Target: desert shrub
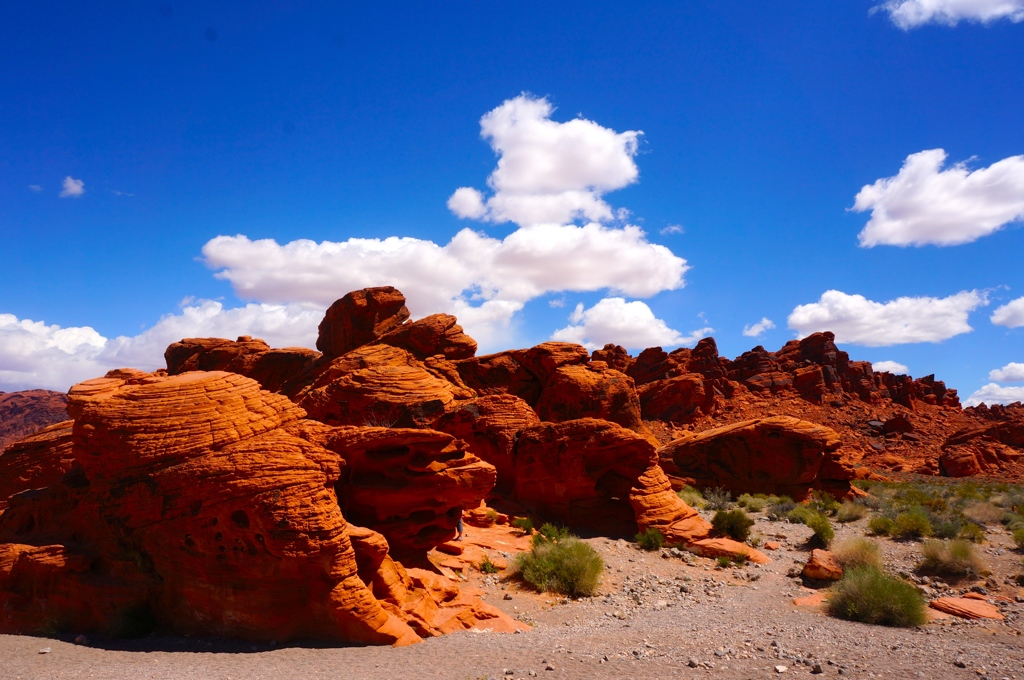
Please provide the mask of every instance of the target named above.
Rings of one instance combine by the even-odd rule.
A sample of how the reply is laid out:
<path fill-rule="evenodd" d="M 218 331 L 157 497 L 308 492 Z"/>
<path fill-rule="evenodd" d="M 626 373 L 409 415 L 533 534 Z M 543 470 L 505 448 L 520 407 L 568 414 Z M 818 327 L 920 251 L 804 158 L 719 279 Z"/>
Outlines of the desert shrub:
<path fill-rule="evenodd" d="M 805 524 L 814 531 L 810 541 L 811 543 L 823 547 L 828 547 L 834 538 L 834 531 L 826 515 L 816 514 L 806 520 Z"/>
<path fill-rule="evenodd" d="M 1024 527 L 1013 530 L 1011 535 L 1018 549 L 1024 549 Z"/>
<path fill-rule="evenodd" d="M 967 541 L 958 539 L 950 541 L 930 540 L 924 542 L 921 546 L 922 559 L 918 566 L 919 571 L 927 573 L 950 576 L 958 576 L 979 575 L 987 572 L 987 564 L 977 552 L 974 545 Z"/>
<path fill-rule="evenodd" d="M 868 525 L 868 530 L 871 534 L 881 536 L 887 536 L 892 534 L 895 530 L 895 524 L 893 520 L 882 515 L 876 515 L 869 520 Z"/>
<path fill-rule="evenodd" d="M 510 523 L 513 528 L 519 529 L 525 534 L 531 534 L 534 529 L 534 525 L 532 521 L 529 517 L 516 517 Z"/>
<path fill-rule="evenodd" d="M 546 523 L 541 526 L 538 533 L 533 538 L 534 544 L 541 543 L 554 542 L 570 537 L 569 530 L 565 527 L 555 525 L 551 523 Z"/>
<path fill-rule="evenodd" d="M 983 495 L 977 483 L 973 481 L 966 481 L 957 485 L 955 492 L 958 497 L 965 500 L 983 500 Z"/>
<path fill-rule="evenodd" d="M 985 539 L 985 532 L 983 528 L 976 524 L 968 522 L 964 525 L 956 537 L 976 543 L 982 543 Z"/>
<path fill-rule="evenodd" d="M 783 496 L 769 504 L 767 515 L 770 519 L 777 520 L 787 517 L 788 513 L 796 507 L 796 503 L 789 496 Z"/>
<path fill-rule="evenodd" d="M 742 508 L 749 512 L 756 513 L 762 512 L 768 503 L 768 498 L 761 494 L 754 495 L 748 494 L 742 494 L 737 500 L 737 504 Z"/>
<path fill-rule="evenodd" d="M 712 520 L 712 526 L 716 531 L 733 539 L 739 541 L 745 541 L 748 537 L 750 533 L 750 528 L 754 525 L 754 521 L 741 508 L 736 510 L 728 511 L 721 510 L 717 512 Z"/>
<path fill-rule="evenodd" d="M 842 523 L 846 523 L 859 520 L 867 516 L 868 510 L 864 505 L 850 501 L 844 501 L 836 513 L 836 520 Z"/>
<path fill-rule="evenodd" d="M 703 505 L 704 501 L 703 497 L 700 491 L 690 486 L 685 486 L 677 492 L 677 496 L 681 499 L 688 505 L 695 508 L 699 508 Z"/>
<path fill-rule="evenodd" d="M 747 555 L 743 553 L 738 553 L 732 556 L 731 561 L 737 566 L 742 567 L 747 563 L 748 559 Z"/>
<path fill-rule="evenodd" d="M 898 514 L 894 521 L 895 525 L 893 535 L 903 538 L 918 538 L 931 535 L 933 531 L 927 512 L 918 507 L 905 512 Z"/>
<path fill-rule="evenodd" d="M 520 554 L 517 558 L 516 564 L 521 577 L 542 592 L 548 591 L 573 596 L 591 596 L 596 591 L 604 565 L 602 558 L 593 548 L 576 537 L 569 535 L 555 541 L 545 540 L 535 544 L 530 552 Z"/>
<path fill-rule="evenodd" d="M 760 547 L 765 541 L 765 537 L 762 533 L 758 533 L 751 536 L 748 540 L 748 544 L 756 548 Z"/>
<path fill-rule="evenodd" d="M 964 517 L 958 513 L 945 513 L 947 514 L 935 515 L 930 516 L 929 520 L 932 526 L 934 536 L 945 539 L 950 539 L 958 537 L 968 523 Z"/>
<path fill-rule="evenodd" d="M 1008 531 L 1012 532 L 1018 529 L 1024 528 L 1024 515 L 1013 513 L 1008 513 L 1004 520 L 1004 522 Z"/>
<path fill-rule="evenodd" d="M 791 523 L 802 524 L 806 524 L 808 519 L 817 514 L 807 506 L 799 505 L 789 511 L 786 516 Z"/>
<path fill-rule="evenodd" d="M 829 516 L 833 515 L 840 509 L 840 504 L 833 495 L 823 491 L 814 491 L 808 506 L 814 511 L 822 515 Z"/>
<path fill-rule="evenodd" d="M 1024 491 L 1018 488 L 1014 487 L 1005 492 L 992 496 L 991 502 L 1005 509 L 1011 510 L 1015 508 L 1020 508 L 1024 507 Z"/>
<path fill-rule="evenodd" d="M 832 591 L 826 602 L 827 612 L 838 618 L 879 625 L 906 627 L 922 625 L 926 621 L 924 599 L 914 586 L 870 566 L 862 566 L 848 570 Z"/>
<path fill-rule="evenodd" d="M 665 539 L 664 535 L 656 528 L 650 527 L 644 531 L 636 534 L 635 539 L 636 543 L 643 549 L 648 551 L 652 551 L 660 549 L 664 545 Z"/>
<path fill-rule="evenodd" d="M 706 489 L 703 494 L 706 507 L 713 510 L 723 510 L 729 507 L 732 502 L 732 495 L 726 490 L 719 487 Z"/>
<path fill-rule="evenodd" d="M 497 511 L 492 508 L 487 508 L 485 515 L 489 522 L 493 523 L 497 522 L 499 515 Z"/>
<path fill-rule="evenodd" d="M 728 556 L 720 556 L 716 558 L 717 566 L 722 569 L 729 567 L 732 561 Z"/>
<path fill-rule="evenodd" d="M 1004 509 L 990 502 L 975 503 L 964 509 L 963 514 L 969 519 L 979 524 L 987 526 L 999 523 L 1002 521 L 1007 513 Z"/>
<path fill-rule="evenodd" d="M 879 546 L 875 541 L 862 537 L 857 537 L 839 542 L 832 549 L 833 553 L 844 568 L 844 570 L 867 566 L 880 570 L 883 568 L 882 554 Z"/>
<path fill-rule="evenodd" d="M 498 568 L 491 561 L 489 556 L 485 555 L 484 559 L 478 564 L 478 569 L 482 572 L 488 574 L 493 574 L 498 572 Z"/>

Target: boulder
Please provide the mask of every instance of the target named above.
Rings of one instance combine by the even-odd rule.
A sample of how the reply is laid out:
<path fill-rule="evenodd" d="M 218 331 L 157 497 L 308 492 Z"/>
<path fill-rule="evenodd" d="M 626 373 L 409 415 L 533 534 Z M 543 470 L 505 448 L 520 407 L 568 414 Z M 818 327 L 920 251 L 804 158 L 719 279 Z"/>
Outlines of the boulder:
<path fill-rule="evenodd" d="M 392 286 L 386 286 L 350 292 L 330 306 L 319 326 L 316 348 L 326 356 L 340 356 L 358 347 L 374 342 L 383 335 L 396 329 L 409 318 L 410 313 L 405 304 L 406 300 L 403 294 Z"/>
<path fill-rule="evenodd" d="M 673 478 L 673 485 L 679 487 L 688 484 L 701 488 L 721 487 L 737 495 L 744 493 L 772 493 L 802 499 L 808 496 L 812 488 L 824 489 L 841 498 L 852 494 L 850 482 L 855 476 L 853 469 L 845 464 L 839 451 L 841 442 L 837 433 L 830 428 L 787 416 L 777 416 L 744 421 L 696 433 L 688 433 L 660 449 L 658 453 L 662 466 Z"/>
<path fill-rule="evenodd" d="M 296 376 L 310 369 L 322 356 L 319 352 L 306 348 L 296 347 L 273 349 L 262 340 L 241 335 L 236 341 L 217 338 L 187 338 L 168 346 L 164 354 L 168 374 L 174 375 L 191 371 L 227 371 L 241 374 L 258 382 L 262 388 L 272 392 L 281 391 L 285 385 Z"/>
<path fill-rule="evenodd" d="M 547 382 L 536 404 L 536 412 L 543 422 L 561 422 L 583 418 L 595 418 L 614 422 L 635 432 L 646 434 L 640 410 L 640 403 L 632 379 L 616 370 L 608 368 L 605 362 L 594 362 L 584 365 L 566 365 L 556 369 Z"/>
<path fill-rule="evenodd" d="M 978 600 L 966 598 L 943 597 L 934 599 L 929 602 L 929 607 L 944 613 L 968 619 L 985 619 L 1004 620 L 1005 618 L 994 605 Z"/>
<path fill-rule="evenodd" d="M 571 343 L 547 342 L 528 349 L 514 350 L 455 362 L 458 372 L 465 384 L 481 396 L 506 393 L 518 396 L 532 406 L 536 404 L 547 382 L 560 367 L 584 364 L 589 361 L 589 355 L 583 346 Z"/>
<path fill-rule="evenodd" d="M 811 554 L 802 571 L 803 576 L 811 579 L 825 581 L 839 581 L 842 577 L 844 572 L 842 566 L 834 554 L 828 551 L 820 549 L 814 549 Z"/>
<path fill-rule="evenodd" d="M 440 355 L 450 360 L 464 359 L 474 357 L 477 347 L 476 341 L 466 335 L 454 316 L 446 314 L 435 314 L 413 322 L 407 322 L 379 338 L 379 342 L 406 349 L 419 359 Z"/>

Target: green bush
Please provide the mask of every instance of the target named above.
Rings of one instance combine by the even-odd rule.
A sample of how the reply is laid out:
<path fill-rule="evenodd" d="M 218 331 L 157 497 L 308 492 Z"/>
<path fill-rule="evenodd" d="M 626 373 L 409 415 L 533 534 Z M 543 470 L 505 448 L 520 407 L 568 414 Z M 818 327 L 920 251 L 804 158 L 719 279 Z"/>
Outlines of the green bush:
<path fill-rule="evenodd" d="M 926 620 L 924 599 L 914 586 L 870 566 L 863 566 L 848 570 L 843 578 L 834 587 L 826 602 L 827 611 L 833 616 L 843 619 L 878 625 L 906 627 L 922 625 Z"/>
<path fill-rule="evenodd" d="M 713 510 L 723 510 L 729 507 L 732 502 L 732 497 L 729 491 L 719 487 L 706 489 L 703 494 L 706 507 Z"/>
<path fill-rule="evenodd" d="M 871 518 L 868 523 L 868 531 L 874 535 L 883 536 L 891 535 L 895 530 L 895 524 L 892 519 L 881 515 L 878 515 Z"/>
<path fill-rule="evenodd" d="M 973 544 L 967 541 L 958 539 L 950 541 L 930 540 L 924 542 L 921 546 L 922 559 L 918 566 L 919 571 L 927 573 L 950 576 L 957 576 L 980 575 L 987 572 L 987 566 L 984 560 L 977 552 Z"/>
<path fill-rule="evenodd" d="M 840 505 L 833 495 L 823 491 L 813 491 L 809 505 L 810 509 L 822 515 L 828 516 L 833 515 L 839 510 Z"/>
<path fill-rule="evenodd" d="M 745 541 L 749 536 L 750 532 L 750 528 L 754 525 L 754 521 L 741 508 L 736 510 L 728 511 L 721 510 L 717 512 L 712 520 L 712 527 L 719 533 L 738 541 Z"/>
<path fill-rule="evenodd" d="M 791 523 L 802 524 L 806 524 L 809 519 L 817 514 L 810 507 L 799 505 L 789 511 L 786 516 Z"/>
<path fill-rule="evenodd" d="M 985 538 L 985 532 L 979 525 L 972 523 L 966 523 L 961 529 L 956 537 L 976 543 L 982 543 Z M 940 536 L 944 538 L 946 536 Z"/>
<path fill-rule="evenodd" d="M 820 514 L 816 514 L 806 520 L 805 524 L 814 531 L 810 543 L 824 547 L 828 547 L 834 538 L 834 531 L 827 517 Z"/>
<path fill-rule="evenodd" d="M 557 526 L 551 523 L 546 523 L 541 526 L 538 534 L 534 536 L 533 540 L 535 544 L 539 542 L 551 542 L 560 540 L 570 536 L 569 531 L 566 527 Z"/>
<path fill-rule="evenodd" d="M 966 522 L 962 515 L 950 513 L 936 516 L 930 518 L 934 536 L 945 539 L 950 539 L 958 537 L 965 528 Z M 976 527 L 978 525 L 971 525 Z"/>
<path fill-rule="evenodd" d="M 491 561 L 489 556 L 485 555 L 484 559 L 479 563 L 478 567 L 481 572 L 488 574 L 493 574 L 499 571 L 497 567 Z"/>
<path fill-rule="evenodd" d="M 833 553 L 845 570 L 868 566 L 882 571 L 883 566 L 882 554 L 879 546 L 875 541 L 862 537 L 857 537 L 839 542 L 832 549 Z"/>
<path fill-rule="evenodd" d="M 532 520 L 528 517 L 516 517 L 510 523 L 513 528 L 519 529 L 525 534 L 532 534 L 534 527 Z"/>
<path fill-rule="evenodd" d="M 859 520 L 867 516 L 868 510 L 864 505 L 850 501 L 844 501 L 836 513 L 836 520 L 841 523 L 847 523 Z"/>
<path fill-rule="evenodd" d="M 646 530 L 635 535 L 635 542 L 643 549 L 647 551 L 652 551 L 660 549 L 664 545 L 665 537 L 657 528 L 650 527 Z"/>
<path fill-rule="evenodd" d="M 929 536 L 933 533 L 933 531 L 927 512 L 919 507 L 906 512 L 900 513 L 896 518 L 894 522 L 895 525 L 893 533 L 895 536 L 903 538 L 919 538 Z"/>
<path fill-rule="evenodd" d="M 517 557 L 516 564 L 520 575 L 540 592 L 548 591 L 573 596 L 591 596 L 596 592 L 604 566 L 604 562 L 598 553 L 587 544 L 570 535 L 554 541 L 545 540 L 535 544 L 530 552 L 521 554 Z"/>
<path fill-rule="evenodd" d="M 777 520 L 787 517 L 788 513 L 796 507 L 796 503 L 789 496 L 783 496 L 769 504 L 767 515 L 770 519 Z"/>
<path fill-rule="evenodd" d="M 716 558 L 718 568 L 724 568 L 722 569 L 729 567 L 732 561 L 728 556 L 720 556 Z"/>
<path fill-rule="evenodd" d="M 677 492 L 677 496 L 681 499 L 688 505 L 694 508 L 702 507 L 704 503 L 703 497 L 700 491 L 690 486 L 685 486 Z"/>
<path fill-rule="evenodd" d="M 746 494 L 741 494 L 737 500 L 737 504 L 742 508 L 749 512 L 756 513 L 762 512 L 767 505 L 768 499 L 761 494 L 756 495 Z"/>
<path fill-rule="evenodd" d="M 1024 527 L 1017 529 L 1013 530 L 1012 537 L 1018 549 L 1024 549 Z"/>

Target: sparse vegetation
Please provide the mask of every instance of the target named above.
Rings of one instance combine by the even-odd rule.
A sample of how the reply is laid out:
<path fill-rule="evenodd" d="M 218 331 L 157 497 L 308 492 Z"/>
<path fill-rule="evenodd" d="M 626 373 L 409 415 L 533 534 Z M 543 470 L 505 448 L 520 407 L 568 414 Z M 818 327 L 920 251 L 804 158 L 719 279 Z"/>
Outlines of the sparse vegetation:
<path fill-rule="evenodd" d="M 1011 535 L 1018 549 L 1024 549 L 1024 527 L 1013 530 Z"/>
<path fill-rule="evenodd" d="M 750 495 L 752 494 L 741 494 L 737 500 L 737 504 L 742 508 L 751 513 L 761 513 L 768 504 L 768 497 L 762 494 Z"/>
<path fill-rule="evenodd" d="M 841 523 L 847 523 L 856 521 L 865 518 L 869 513 L 868 508 L 861 504 L 850 501 L 845 501 L 838 509 L 836 513 L 836 520 Z"/>
<path fill-rule="evenodd" d="M 690 486 L 685 486 L 677 492 L 677 496 L 690 506 L 696 508 L 702 507 L 704 503 L 703 497 L 700 491 Z"/>
<path fill-rule="evenodd" d="M 839 542 L 832 549 L 833 553 L 845 570 L 868 566 L 882 571 L 883 563 L 881 550 L 877 542 L 863 537 L 858 537 Z"/>
<path fill-rule="evenodd" d="M 544 523 L 532 540 L 536 546 L 537 543 L 554 542 L 568 538 L 570 535 L 568 528 L 550 523 Z"/>
<path fill-rule="evenodd" d="M 826 516 L 835 515 L 841 506 L 834 496 L 826 492 L 820 491 L 814 491 L 808 505 L 810 509 L 819 514 Z"/>
<path fill-rule="evenodd" d="M 720 487 L 715 487 L 710 489 L 706 489 L 703 494 L 706 508 L 713 510 L 726 510 L 732 503 L 732 497 L 730 492 Z"/>
<path fill-rule="evenodd" d="M 484 559 L 479 563 L 478 568 L 482 573 L 491 574 L 497 573 L 499 570 L 497 566 L 492 563 L 489 556 L 485 555 Z"/>
<path fill-rule="evenodd" d="M 844 578 L 837 583 L 826 602 L 827 612 L 838 618 L 885 626 L 910 627 L 925 624 L 925 602 L 918 590 L 912 585 L 870 566 L 861 566 L 846 571 Z"/>
<path fill-rule="evenodd" d="M 593 548 L 576 537 L 567 534 L 556 539 L 535 540 L 532 550 L 517 557 L 516 568 L 521 577 L 542 592 L 549 591 L 575 597 L 593 595 L 599 584 L 604 567 L 603 559 Z"/>
<path fill-rule="evenodd" d="M 804 523 L 814 532 L 809 543 L 823 547 L 828 547 L 831 543 L 834 537 L 834 531 L 828 519 L 825 515 L 815 514 Z"/>
<path fill-rule="evenodd" d="M 977 552 L 974 545 L 967 541 L 958 539 L 950 541 L 930 540 L 924 542 L 921 546 L 922 560 L 917 567 L 920 572 L 949 576 L 958 576 L 979 575 L 987 573 L 988 568 L 986 563 Z"/>
<path fill-rule="evenodd" d="M 656 528 L 650 527 L 644 531 L 636 534 L 635 539 L 636 543 L 643 549 L 647 551 L 652 551 L 660 549 L 664 545 L 665 539 L 664 535 Z"/>
<path fill-rule="evenodd" d="M 511 527 L 519 529 L 525 535 L 532 534 L 534 527 L 532 519 L 528 517 L 515 517 L 510 523 Z"/>
<path fill-rule="evenodd" d="M 986 526 L 1001 523 L 1007 513 L 1004 509 L 993 503 L 989 502 L 973 503 L 962 512 L 967 518 L 981 525 Z"/>
<path fill-rule="evenodd" d="M 932 535 L 933 529 L 927 513 L 923 508 L 918 507 L 897 515 L 894 521 L 894 525 L 893 535 L 902 538 L 920 538 Z"/>
<path fill-rule="evenodd" d="M 966 523 L 961 529 L 956 537 L 976 543 L 983 543 L 985 536 L 985 532 L 981 527 L 973 523 Z"/>
<path fill-rule="evenodd" d="M 731 565 L 732 561 L 728 556 L 720 556 L 716 558 L 717 566 L 720 568 L 725 569 Z"/>
<path fill-rule="evenodd" d="M 879 536 L 889 536 L 895 531 L 895 524 L 892 519 L 880 515 L 871 518 L 868 523 L 868 530 L 871 534 Z"/>
<path fill-rule="evenodd" d="M 721 510 L 717 512 L 712 520 L 712 525 L 716 532 L 738 541 L 745 541 L 749 536 L 750 532 L 750 528 L 754 525 L 754 521 L 741 509 L 738 509 L 729 511 Z"/>
<path fill-rule="evenodd" d="M 788 513 L 797 507 L 793 499 L 787 496 L 778 497 L 774 502 L 769 503 L 769 507 L 767 513 L 769 519 L 778 520 L 787 517 Z"/>

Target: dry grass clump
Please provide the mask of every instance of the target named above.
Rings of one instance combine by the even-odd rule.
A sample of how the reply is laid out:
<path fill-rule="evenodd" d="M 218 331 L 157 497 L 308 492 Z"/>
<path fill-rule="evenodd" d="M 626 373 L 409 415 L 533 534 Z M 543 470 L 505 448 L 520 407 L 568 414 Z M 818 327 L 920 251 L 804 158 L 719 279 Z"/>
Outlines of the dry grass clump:
<path fill-rule="evenodd" d="M 841 523 L 847 523 L 859 520 L 867 516 L 869 512 L 867 507 L 861 504 L 850 501 L 845 501 L 838 509 L 836 513 L 836 520 Z"/>
<path fill-rule="evenodd" d="M 699 508 L 703 506 L 704 502 L 703 496 L 699 490 L 689 486 L 685 486 L 677 492 L 677 496 L 681 499 L 688 505 L 694 508 Z"/>
<path fill-rule="evenodd" d="M 980 575 L 988 573 L 988 566 L 985 561 L 977 551 L 972 543 L 961 539 L 951 541 L 929 540 L 924 542 L 921 546 L 922 560 L 918 566 L 919 571 L 923 572 L 949 576 L 957 576 Z"/>
<path fill-rule="evenodd" d="M 716 487 L 703 490 L 703 495 L 705 503 L 705 507 L 712 510 L 726 510 L 732 503 L 732 496 L 729 491 L 720 487 Z"/>
<path fill-rule="evenodd" d="M 901 513 L 897 515 L 894 521 L 894 526 L 893 535 L 902 538 L 919 538 L 932 535 L 933 529 L 927 511 L 920 507 L 916 507 L 906 512 Z"/>
<path fill-rule="evenodd" d="M 865 566 L 872 567 L 879 570 L 883 570 L 883 560 L 880 547 L 876 542 L 864 537 L 858 537 L 840 541 L 832 548 L 832 552 L 845 570 Z"/>
<path fill-rule="evenodd" d="M 913 585 L 889 575 L 871 566 L 861 566 L 846 571 L 844 576 L 834 587 L 826 602 L 827 612 L 838 618 L 879 625 L 905 627 L 923 625 L 926 620 L 924 599 Z"/>
<path fill-rule="evenodd" d="M 1004 518 L 1006 514 L 1006 510 L 991 502 L 973 503 L 964 509 L 963 514 L 969 519 L 981 525 L 987 526 L 1000 523 Z"/>

